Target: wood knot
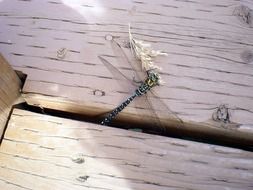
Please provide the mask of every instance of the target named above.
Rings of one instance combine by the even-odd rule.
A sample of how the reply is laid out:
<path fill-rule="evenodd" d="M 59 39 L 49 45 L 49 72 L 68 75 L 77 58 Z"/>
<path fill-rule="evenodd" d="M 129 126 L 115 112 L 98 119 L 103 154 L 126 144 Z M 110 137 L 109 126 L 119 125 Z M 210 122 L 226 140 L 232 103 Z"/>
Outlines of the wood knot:
<path fill-rule="evenodd" d="M 242 5 L 237 7 L 234 9 L 233 15 L 237 16 L 237 17 L 240 21 L 249 25 L 253 24 L 252 23 L 252 16 L 251 9 L 246 6 Z"/>
<path fill-rule="evenodd" d="M 57 52 L 57 58 L 62 59 L 64 59 L 67 53 L 67 49 L 65 48 L 60 48 Z"/>
<path fill-rule="evenodd" d="M 240 56 L 242 60 L 246 63 L 249 63 L 253 61 L 253 52 L 250 50 L 244 50 L 241 54 Z"/>
<path fill-rule="evenodd" d="M 225 105 L 223 104 L 219 106 L 215 111 L 212 116 L 213 120 L 216 121 L 226 123 L 230 123 L 230 117 L 229 108 Z"/>
<path fill-rule="evenodd" d="M 93 95 L 98 96 L 105 96 L 105 92 L 101 90 L 96 89 L 96 90 L 93 91 Z"/>

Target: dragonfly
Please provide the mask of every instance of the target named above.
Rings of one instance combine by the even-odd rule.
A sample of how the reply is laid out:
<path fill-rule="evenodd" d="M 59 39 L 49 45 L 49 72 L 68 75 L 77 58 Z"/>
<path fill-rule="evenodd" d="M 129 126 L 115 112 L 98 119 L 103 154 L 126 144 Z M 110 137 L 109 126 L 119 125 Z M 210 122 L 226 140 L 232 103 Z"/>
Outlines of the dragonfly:
<path fill-rule="evenodd" d="M 142 99 L 142 103 L 144 102 L 147 106 L 150 114 L 152 117 L 152 121 L 149 122 L 153 124 L 151 125 L 157 126 L 161 128 L 164 128 L 159 116 L 156 112 L 155 105 L 166 115 L 166 114 L 177 122 L 182 124 L 183 122 L 177 115 L 176 113 L 169 109 L 167 105 L 157 96 L 153 89 L 156 87 L 161 85 L 161 78 L 159 72 L 157 68 L 153 68 L 148 70 L 144 72 L 140 64 L 133 61 L 128 58 L 119 42 L 116 41 L 116 37 L 111 37 L 111 45 L 114 52 L 119 61 L 128 66 L 133 70 L 134 74 L 132 79 L 124 74 L 118 69 L 114 66 L 106 59 L 102 56 L 97 56 L 100 60 L 113 75 L 120 81 L 126 81 L 127 79 L 128 85 L 133 91 L 131 95 L 125 99 L 122 103 L 110 112 L 101 122 L 102 125 L 109 125 L 117 116 L 120 113 L 132 102 L 138 97 Z"/>

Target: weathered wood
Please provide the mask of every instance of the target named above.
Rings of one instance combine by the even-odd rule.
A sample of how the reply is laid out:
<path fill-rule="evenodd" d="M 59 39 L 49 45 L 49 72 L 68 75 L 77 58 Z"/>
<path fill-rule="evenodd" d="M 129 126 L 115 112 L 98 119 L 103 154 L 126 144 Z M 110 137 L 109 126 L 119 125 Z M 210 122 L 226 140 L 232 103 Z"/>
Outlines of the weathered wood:
<path fill-rule="evenodd" d="M 17 109 L 14 109 L 0 149 L 0 188 L 6 190 L 13 189 L 17 190 L 22 189 L 36 190 L 49 189 L 123 189 L 141 189 L 165 190 L 172 189 L 217 190 L 215 189 L 225 190 L 229 189 L 234 190 L 239 189 L 250 190 L 253 186 L 253 153 L 241 150 L 164 137 L 100 126 L 92 124 L 39 114 Z"/>
<path fill-rule="evenodd" d="M 28 75 L 23 91 L 29 104 L 91 115 L 100 114 L 115 107 L 129 95 L 118 91 L 126 91 L 99 60 L 97 56 L 102 55 L 123 72 L 127 71 L 111 49 L 110 42 L 110 36 L 118 36 L 117 40 L 122 46 L 128 35 L 128 23 L 132 24 L 132 32 L 135 37 L 152 44 L 155 49 L 163 50 L 169 54 L 168 58 L 159 59 L 157 64 L 163 68 L 162 75 L 165 85 L 155 89 L 164 101 L 185 123 L 190 130 L 202 131 L 241 137 L 248 140 L 252 140 L 253 124 L 253 77 L 252 73 L 253 69 L 253 43 L 252 14 L 253 2 L 245 0 L 238 1 L 232 0 L 213 0 L 179 1 L 173 0 L 119 1 L 115 0 L 103 1 L 34 1 L 2 0 L 0 8 L 1 27 L 0 40 L 0 49 L 16 69 L 21 70 Z M 222 103 L 228 107 L 230 122 L 225 123 L 213 120 L 212 115 Z M 136 111 L 133 103 L 122 115 L 121 119 L 134 119 Z M 168 118 L 167 125 L 178 125 Z M 187 124 L 194 124 L 195 128 Z"/>
<path fill-rule="evenodd" d="M 2 138 L 1 138 L 7 122 L 13 103 L 17 100 L 20 95 L 20 91 L 21 83 L 18 77 L 11 67 L 0 53 L 0 144 Z"/>

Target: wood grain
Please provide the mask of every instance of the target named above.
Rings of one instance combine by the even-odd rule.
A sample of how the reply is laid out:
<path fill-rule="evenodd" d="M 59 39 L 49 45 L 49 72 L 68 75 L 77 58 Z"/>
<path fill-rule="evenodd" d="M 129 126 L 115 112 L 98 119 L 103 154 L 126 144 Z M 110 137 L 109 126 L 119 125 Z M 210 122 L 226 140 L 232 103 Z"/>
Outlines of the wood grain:
<path fill-rule="evenodd" d="M 218 189 L 225 190 L 229 189 L 234 190 L 239 189 L 250 190 L 253 186 L 253 153 L 241 150 L 164 137 L 100 126 L 82 122 L 39 114 L 17 109 L 14 109 L 0 151 L 0 185 L 1 189 L 9 190 L 12 189 L 18 190 L 25 189 L 33 190 L 52 189 L 104 189 L 108 190 L 115 189 L 132 189 L 139 190 L 148 189 L 160 190 L 177 189 L 211 190 Z"/>
<path fill-rule="evenodd" d="M 0 5 L 0 22 L 1 26 L 0 39 L 0 49 L 11 63 L 14 68 L 28 74 L 28 76 L 23 92 L 28 103 L 34 105 L 89 115 L 101 114 L 114 108 L 128 96 L 128 89 L 124 89 L 115 78 L 99 60 L 97 56 L 102 55 L 115 66 L 125 73 L 129 71 L 119 60 L 113 51 L 107 37 L 114 36 L 119 43 L 123 46 L 128 34 L 128 23 L 132 24 L 132 33 L 138 39 L 148 42 L 156 49 L 164 50 L 170 56 L 157 60 L 157 64 L 163 68 L 161 75 L 166 84 L 154 89 L 170 109 L 175 112 L 185 123 L 185 127 L 197 126 L 195 130 L 206 131 L 217 130 L 229 135 L 237 134 L 252 139 L 253 123 L 253 74 L 253 43 L 252 14 L 253 2 L 248 0 L 216 0 L 212 1 L 204 0 L 185 1 L 171 0 L 167 1 L 161 0 L 119 1 L 115 0 L 103 1 L 73 1 L 61 0 L 41 1 L 1 0 Z M 214 121 L 212 117 L 220 105 L 226 105 L 229 111 L 229 122 Z M 134 103 L 121 116 L 121 120 L 134 118 L 136 112 Z M 167 125 L 177 125 L 170 118 L 166 118 Z M 124 49 L 126 53 L 130 49 Z"/>
<path fill-rule="evenodd" d="M 20 81 L 18 77 L 14 71 L 4 58 L 0 52 L 0 144 L 1 142 L 3 133 L 13 104 L 17 100 L 20 95 L 21 82 Z"/>

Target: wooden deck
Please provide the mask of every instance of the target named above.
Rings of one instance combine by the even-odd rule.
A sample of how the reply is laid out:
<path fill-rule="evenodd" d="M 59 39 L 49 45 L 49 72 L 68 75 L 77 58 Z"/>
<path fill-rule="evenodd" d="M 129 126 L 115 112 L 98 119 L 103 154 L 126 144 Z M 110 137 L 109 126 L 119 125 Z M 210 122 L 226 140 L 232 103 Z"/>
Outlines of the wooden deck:
<path fill-rule="evenodd" d="M 0 149 L 0 188 L 6 190 L 66 190 L 73 189 L 130 190 L 138 190 L 149 189 L 156 190 L 183 189 L 188 190 L 192 189 L 197 190 L 228 190 L 251 190 L 253 186 L 253 153 L 241 150 L 181 140 L 112 128 L 66 119 L 15 109 L 12 115 Z"/>
<path fill-rule="evenodd" d="M 129 89 L 122 88 L 116 79 L 100 61 L 97 56 L 102 55 L 124 73 L 128 72 L 126 66 L 121 63 L 110 46 L 110 38 L 114 36 L 123 47 L 128 35 L 128 23 L 132 24 L 132 33 L 138 39 L 148 42 L 156 49 L 164 50 L 170 56 L 158 60 L 157 64 L 163 68 L 161 75 L 166 84 L 155 89 L 165 104 L 183 120 L 187 129 L 194 131 L 212 132 L 218 134 L 225 134 L 232 137 L 236 136 L 251 141 L 253 136 L 253 74 L 253 35 L 252 14 L 253 2 L 245 0 L 238 1 L 228 0 L 165 1 L 161 0 L 131 1 L 67 1 L 63 0 L 41 1 L 1 0 L 0 5 L 0 50 L 15 69 L 23 72 L 28 75 L 23 91 L 24 95 L 28 104 L 87 115 L 97 115 L 111 110 L 127 97 Z M 142 112 L 141 109 L 136 111 L 134 103 L 121 114 L 121 119 L 133 119 L 136 112 Z M 222 107 L 228 116 L 228 122 L 223 122 L 221 117 L 212 116 Z M 164 118 L 168 126 L 177 125 L 169 118 Z M 124 52 L 130 52 L 125 47 Z"/>
<path fill-rule="evenodd" d="M 30 0 L 0 0 L 0 51 L 6 59 L 0 56 L 0 135 L 2 134 L 12 106 L 19 97 L 21 83 L 16 74 L 8 65 L 7 59 L 13 68 L 27 74 L 27 79 L 21 93 L 27 103 L 34 106 L 68 112 L 89 116 L 93 116 L 110 111 L 129 96 L 133 89 L 126 88 L 119 79 L 108 70 L 97 56 L 102 56 L 123 73 L 132 78 L 132 71 L 120 58 L 111 46 L 112 38 L 120 44 L 125 54 L 132 61 L 130 51 L 126 45 L 128 34 L 128 24 L 131 23 L 133 37 L 151 44 L 154 49 L 165 51 L 169 56 L 158 58 L 156 64 L 163 68 L 161 75 L 165 84 L 154 89 L 165 104 L 183 120 L 183 124 L 170 117 L 164 116 L 162 121 L 170 132 L 179 127 L 182 131 L 202 136 L 211 136 L 253 146 L 253 1 L 247 0 L 185 0 L 149 0 L 127 1 L 110 0 L 106 1 Z M 15 108 L 12 113 L 0 147 L 0 189 L 9 190 L 65 190 L 74 189 L 127 190 L 176 190 L 253 190 L 253 152 L 237 149 L 159 136 L 102 126 Z M 137 120 L 147 124 L 151 116 L 147 114 L 147 107 L 138 100 L 131 104 L 117 119 L 121 122 Z"/>
<path fill-rule="evenodd" d="M 0 53 L 0 145 L 1 143 L 2 136 L 4 131 L 11 111 L 12 105 L 19 99 L 20 95 L 21 86 L 21 82 L 16 74 L 11 67 L 2 56 Z"/>

